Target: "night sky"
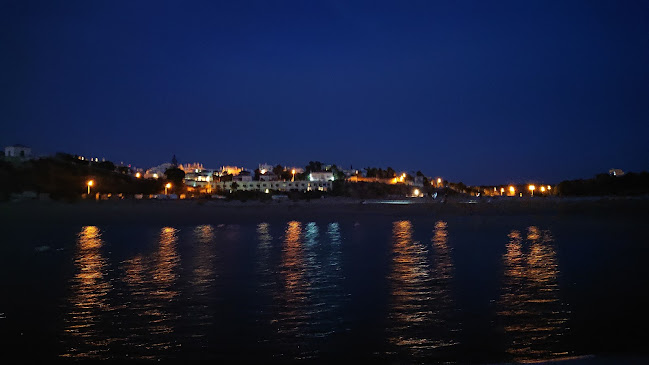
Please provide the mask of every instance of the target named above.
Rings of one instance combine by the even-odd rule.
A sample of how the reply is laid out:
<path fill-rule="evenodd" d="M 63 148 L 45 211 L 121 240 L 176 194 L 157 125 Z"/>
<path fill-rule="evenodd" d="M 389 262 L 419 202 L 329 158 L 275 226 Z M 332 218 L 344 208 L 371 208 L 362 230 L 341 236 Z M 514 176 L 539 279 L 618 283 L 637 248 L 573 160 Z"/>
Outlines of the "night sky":
<path fill-rule="evenodd" d="M 236 165 L 254 168 L 262 162 L 303 166 L 312 159 L 347 167 L 390 166 L 399 171 L 416 171 L 470 184 L 493 184 L 536 180 L 550 183 L 593 175 L 615 167 L 628 171 L 649 170 L 649 1 L 397 1 L 391 2 L 293 1 L 52 1 L 0 0 L 0 145 L 27 144 L 39 155 L 61 151 L 147 167 L 170 161 L 174 153 L 180 162 L 201 162 L 207 167 Z"/>

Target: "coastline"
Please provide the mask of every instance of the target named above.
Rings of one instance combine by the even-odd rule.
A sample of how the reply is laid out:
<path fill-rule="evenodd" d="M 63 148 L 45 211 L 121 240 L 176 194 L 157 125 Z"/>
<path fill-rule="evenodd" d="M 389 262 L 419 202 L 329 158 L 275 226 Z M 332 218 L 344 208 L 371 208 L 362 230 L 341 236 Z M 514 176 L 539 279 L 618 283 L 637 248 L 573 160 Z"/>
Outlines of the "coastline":
<path fill-rule="evenodd" d="M 446 204 L 438 200 L 416 199 L 391 200 L 387 199 L 364 200 L 349 198 L 330 198 L 325 199 L 292 201 L 246 201 L 213 201 L 186 200 L 168 201 L 146 200 L 79 201 L 73 203 L 31 200 L 0 203 L 0 219 L 7 224 L 24 222 L 39 223 L 76 223 L 85 224 L 130 223 L 189 224 L 210 223 L 227 223 L 290 220 L 357 219 L 381 217 L 392 219 L 398 218 L 483 216 L 487 217 L 535 215 L 544 216 L 588 216 L 605 217 L 610 216 L 649 217 L 649 201 L 648 197 L 634 198 L 603 198 L 481 199 L 450 199 Z"/>

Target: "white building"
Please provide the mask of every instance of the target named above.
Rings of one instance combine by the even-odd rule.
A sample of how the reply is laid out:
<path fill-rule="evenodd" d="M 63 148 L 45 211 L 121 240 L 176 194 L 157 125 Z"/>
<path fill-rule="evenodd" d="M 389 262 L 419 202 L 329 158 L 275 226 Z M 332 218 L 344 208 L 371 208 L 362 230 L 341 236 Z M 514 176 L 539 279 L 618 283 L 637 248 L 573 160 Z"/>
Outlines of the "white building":
<path fill-rule="evenodd" d="M 292 182 L 288 181 L 237 181 L 229 182 L 214 182 L 214 187 L 221 190 L 228 191 L 232 190 L 233 183 L 235 183 L 236 190 L 241 191 L 258 191 L 265 192 L 278 191 L 282 192 L 295 191 L 328 191 L 332 189 L 332 181 L 296 181 Z"/>
<path fill-rule="evenodd" d="M 265 174 L 268 172 L 272 172 L 274 166 L 267 164 L 263 163 L 265 164 L 260 164 L 259 163 L 258 168 L 261 174 Z"/>
<path fill-rule="evenodd" d="M 196 169 L 193 171 L 186 173 L 184 179 L 186 187 L 187 186 L 195 188 L 197 187 L 200 188 L 205 187 L 210 184 L 211 181 L 213 181 L 213 175 L 215 173 L 211 170 L 200 170 Z"/>
<path fill-rule="evenodd" d="M 309 180 L 312 181 L 333 181 L 334 177 L 333 172 L 329 171 L 324 171 L 322 172 L 311 172 L 309 175 Z"/>
<path fill-rule="evenodd" d="M 23 159 L 27 159 L 31 158 L 31 148 L 23 145 L 17 144 L 18 145 L 9 146 L 5 147 L 4 152 L 5 156 L 7 157 L 11 157 Z"/>
<path fill-rule="evenodd" d="M 234 181 L 242 181 L 247 182 L 252 181 L 252 177 L 253 178 L 250 172 L 248 171 L 243 170 L 239 172 L 238 175 L 233 176 L 232 179 Z"/>
<path fill-rule="evenodd" d="M 278 177 L 272 171 L 268 171 L 264 173 L 259 175 L 259 179 L 263 181 L 274 181 L 278 180 Z"/>
<path fill-rule="evenodd" d="M 174 166 L 170 163 L 163 163 L 163 164 L 153 167 L 147 170 L 146 171 L 144 177 L 147 178 L 163 178 L 167 169 L 168 169 Z"/>
<path fill-rule="evenodd" d="M 623 176 L 625 173 L 620 169 L 610 169 L 609 172 L 610 175 L 613 176 Z"/>

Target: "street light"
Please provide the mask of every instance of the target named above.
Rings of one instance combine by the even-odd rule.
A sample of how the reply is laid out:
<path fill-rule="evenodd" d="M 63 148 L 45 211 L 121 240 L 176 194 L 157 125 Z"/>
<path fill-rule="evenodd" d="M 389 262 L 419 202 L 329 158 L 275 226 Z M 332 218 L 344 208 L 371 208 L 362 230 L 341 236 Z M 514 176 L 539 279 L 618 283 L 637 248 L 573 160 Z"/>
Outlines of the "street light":
<path fill-rule="evenodd" d="M 514 195 L 515 193 L 515 188 L 513 186 L 509 186 L 509 190 L 511 195 Z"/>
<path fill-rule="evenodd" d="M 292 169 L 292 181 L 294 181 L 296 170 L 294 169 Z"/>
<path fill-rule="evenodd" d="M 533 185 L 529 185 L 528 189 L 531 191 L 531 195 L 532 197 L 535 189 L 535 186 Z"/>
<path fill-rule="evenodd" d="M 502 196 L 505 190 L 504 187 L 501 187 L 500 191 L 500 195 Z"/>
<path fill-rule="evenodd" d="M 89 180 L 87 183 L 88 192 L 88 196 L 90 195 L 90 191 L 91 187 L 92 186 L 94 185 L 94 181 L 93 180 Z"/>
<path fill-rule="evenodd" d="M 141 173 L 139 172 L 138 171 L 135 175 L 135 177 L 139 179 L 141 177 Z"/>
<path fill-rule="evenodd" d="M 546 190 L 545 186 L 541 186 L 540 191 L 541 189 L 541 191 L 543 194 Z"/>
<path fill-rule="evenodd" d="M 158 174 L 156 173 L 154 173 L 153 176 L 154 179 L 158 179 Z"/>
<path fill-rule="evenodd" d="M 167 195 L 167 190 L 171 188 L 172 187 L 171 183 L 167 183 L 165 186 L 165 195 Z"/>

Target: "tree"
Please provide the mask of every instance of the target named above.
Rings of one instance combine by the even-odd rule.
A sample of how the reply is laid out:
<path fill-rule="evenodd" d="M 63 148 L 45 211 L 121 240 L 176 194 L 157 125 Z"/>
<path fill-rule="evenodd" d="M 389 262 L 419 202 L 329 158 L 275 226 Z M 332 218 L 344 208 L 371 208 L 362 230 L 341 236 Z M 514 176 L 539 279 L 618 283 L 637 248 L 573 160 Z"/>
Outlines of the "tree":
<path fill-rule="evenodd" d="M 109 161 L 104 161 L 97 163 L 97 167 L 103 169 L 110 171 L 114 171 L 115 169 L 115 165 L 113 162 Z"/>
<path fill-rule="evenodd" d="M 272 170 L 275 175 L 279 177 L 281 176 L 284 171 L 284 168 L 280 165 L 279 164 L 272 169 Z"/>
<path fill-rule="evenodd" d="M 128 174 L 130 171 L 130 169 L 126 166 L 121 166 L 117 167 L 117 172 L 124 174 Z"/>
<path fill-rule="evenodd" d="M 176 157 L 175 154 L 174 154 L 172 158 L 171 163 L 173 167 L 178 167 L 178 162 Z"/>
<path fill-rule="evenodd" d="M 176 167 L 168 168 L 165 172 L 167 179 L 171 181 L 175 186 L 179 187 L 183 185 L 184 185 L 184 181 L 185 173 L 184 171 Z"/>
<path fill-rule="evenodd" d="M 322 163 L 319 161 L 309 161 L 309 163 L 305 168 L 305 173 L 316 172 L 322 171 Z"/>
<path fill-rule="evenodd" d="M 387 172 L 386 170 L 387 176 L 385 177 L 390 178 L 396 177 L 396 171 L 391 167 L 387 167 Z"/>
<path fill-rule="evenodd" d="M 331 168 L 332 171 L 334 176 L 334 181 L 337 180 L 343 180 L 345 179 L 345 175 L 343 171 L 340 169 L 334 164 Z"/>
<path fill-rule="evenodd" d="M 232 191 L 236 191 L 237 190 L 239 185 L 238 184 L 236 181 L 233 181 L 231 185 L 231 189 Z"/>

